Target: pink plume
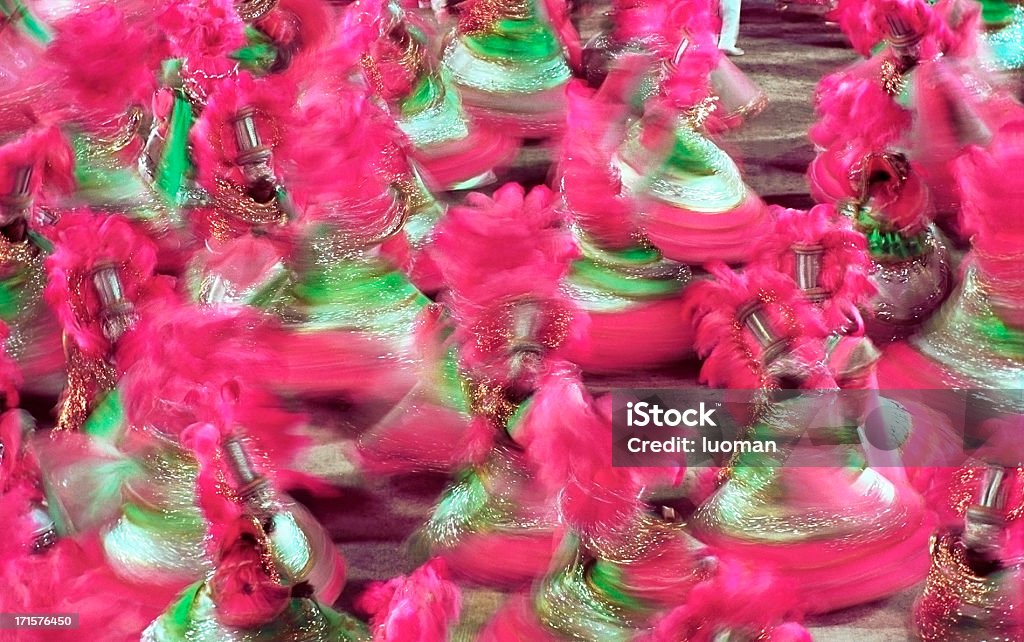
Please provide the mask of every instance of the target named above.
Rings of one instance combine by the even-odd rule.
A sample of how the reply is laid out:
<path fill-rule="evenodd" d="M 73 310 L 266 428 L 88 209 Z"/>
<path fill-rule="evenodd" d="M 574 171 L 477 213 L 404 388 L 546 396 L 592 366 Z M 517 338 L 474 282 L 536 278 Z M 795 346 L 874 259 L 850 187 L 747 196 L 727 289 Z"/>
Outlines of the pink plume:
<path fill-rule="evenodd" d="M 156 78 L 160 60 L 164 56 L 155 31 L 127 21 L 120 8 L 112 4 L 104 4 L 71 15 L 57 24 L 54 40 L 47 49 L 47 55 L 56 67 L 61 89 L 67 93 L 69 102 L 83 108 L 86 115 L 95 120 L 90 124 L 97 128 L 109 120 L 123 115 L 129 106 L 147 103 L 156 88 Z"/>
<path fill-rule="evenodd" d="M 744 389 L 759 389 L 764 385 L 763 348 L 739 323 L 739 313 L 743 307 L 753 302 L 760 302 L 765 318 L 776 337 L 789 342 L 789 351 L 806 364 L 819 363 L 822 357 L 821 342 L 827 332 L 820 319 L 798 291 L 794 282 L 784 274 L 763 267 L 751 266 L 741 272 L 734 272 L 721 262 L 706 266 L 715 279 L 701 281 L 688 288 L 684 296 L 684 322 L 695 328 L 695 348 L 704 361 L 700 375 L 700 380 L 710 386 Z"/>
<path fill-rule="evenodd" d="M 823 246 L 818 283 L 828 296 L 822 306 L 824 324 L 830 329 L 840 329 L 849 324 L 851 313 L 867 301 L 874 294 L 875 289 L 868 277 L 872 267 L 863 235 L 854 230 L 848 219 L 840 217 L 832 205 L 818 205 L 808 211 L 782 208 L 776 205 L 771 208 L 775 223 L 773 233 L 765 238 L 756 251 L 757 261 L 782 273 L 795 276 L 797 268 L 793 246 Z"/>
<path fill-rule="evenodd" d="M 487 363 L 490 355 L 506 347 L 507 339 L 493 324 L 498 323 L 503 307 L 510 302 L 528 300 L 542 305 L 544 317 L 537 336 L 550 338 L 553 347 L 559 347 L 562 341 L 575 341 L 580 337 L 579 315 L 572 315 L 573 307 L 561 291 L 561 282 L 578 252 L 556 209 L 554 195 L 547 187 L 536 187 L 528 193 L 519 184 L 511 183 L 497 189 L 492 198 L 478 193 L 469 194 L 463 206 L 451 208 L 436 229 L 431 253 L 450 287 L 450 303 L 458 324 L 458 334 L 462 339 L 464 361 L 469 365 Z M 565 315 L 575 317 L 572 322 L 565 323 Z"/>
<path fill-rule="evenodd" d="M 911 124 L 911 113 L 899 105 L 894 98 L 885 92 L 878 78 L 844 70 L 828 75 L 820 81 L 815 92 L 815 108 L 819 119 L 810 130 L 809 136 L 816 145 L 822 148 L 838 147 L 844 144 L 865 147 L 872 150 L 882 150 L 897 143 L 908 134 Z M 879 74 L 873 63 L 867 63 Z"/>
<path fill-rule="evenodd" d="M 448 640 L 449 628 L 458 619 L 461 606 L 461 597 L 459 589 L 449 578 L 447 567 L 442 559 L 434 558 L 407 576 L 401 576 L 382 583 L 372 584 L 357 602 L 357 608 L 368 614 L 373 635 L 373 642 L 444 642 Z"/>
<path fill-rule="evenodd" d="M 190 141 L 200 185 L 211 191 L 217 191 L 216 179 L 226 180 L 236 185 L 245 186 L 246 180 L 236 160 L 239 154 L 233 131 L 235 117 L 245 109 L 253 109 L 257 131 L 262 141 L 272 149 L 278 144 L 282 132 L 292 124 L 288 121 L 296 96 L 297 89 L 290 78 L 279 74 L 257 79 L 244 72 L 215 84 L 206 105 L 190 132 Z"/>
<path fill-rule="evenodd" d="M 106 355 L 111 346 L 103 333 L 101 319 L 102 303 L 91 280 L 92 271 L 99 266 L 115 265 L 121 281 L 124 298 L 138 307 L 149 300 L 169 295 L 170 288 L 166 278 L 154 277 L 156 262 L 155 246 L 120 215 L 103 216 L 85 208 L 64 214 L 55 228 L 53 236 L 54 250 L 46 262 L 49 279 L 44 296 L 56 313 L 64 329 L 84 353 L 96 356 Z"/>
<path fill-rule="evenodd" d="M 171 54 L 176 57 L 201 59 L 224 57 L 244 44 L 244 24 L 237 14 L 232 0 L 168 0 L 157 18 L 157 23 L 169 42 Z"/>
<path fill-rule="evenodd" d="M 796 614 L 792 590 L 780 584 L 775 577 L 763 571 L 748 568 L 727 559 L 720 564 L 714 577 L 696 586 L 690 593 L 685 604 L 669 612 L 658 621 L 651 633 L 641 637 L 637 642 L 677 642 L 682 639 L 691 642 L 712 642 L 724 633 L 733 632 L 766 631 L 767 639 L 773 642 L 810 642 L 811 636 L 802 626 L 789 620 Z"/>
<path fill-rule="evenodd" d="M 872 0 L 838 0 L 827 16 L 828 20 L 837 23 L 857 53 L 865 57 L 870 56 L 874 47 L 886 37 L 886 32 L 878 22 L 876 18 L 877 4 Z"/>
<path fill-rule="evenodd" d="M 68 142 L 56 126 L 40 126 L 30 130 L 20 137 L 0 147 L 0 193 L 9 195 L 13 191 L 18 171 L 23 168 L 31 168 L 32 172 L 29 182 L 29 194 L 34 197 L 43 197 L 48 200 L 52 200 L 74 189 L 74 154 Z"/>

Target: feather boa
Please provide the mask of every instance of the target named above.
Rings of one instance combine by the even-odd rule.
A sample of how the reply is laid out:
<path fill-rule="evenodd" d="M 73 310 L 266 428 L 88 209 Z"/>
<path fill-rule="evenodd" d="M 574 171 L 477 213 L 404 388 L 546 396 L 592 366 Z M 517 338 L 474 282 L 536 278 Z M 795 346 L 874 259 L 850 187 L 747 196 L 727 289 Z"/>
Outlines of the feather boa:
<path fill-rule="evenodd" d="M 555 207 L 554 193 L 544 187 L 536 187 L 528 193 L 518 184 L 512 183 L 499 188 L 491 198 L 478 193 L 469 194 L 464 206 L 451 208 L 436 229 L 432 254 L 451 289 L 448 300 L 458 325 L 456 336 L 463 347 L 461 357 L 469 369 L 488 363 L 492 356 L 508 347 L 507 326 L 502 318 L 508 304 L 518 301 L 531 301 L 544 307 L 544 317 L 536 337 L 551 339 L 546 347 L 555 348 L 580 336 L 579 315 L 573 315 L 571 305 L 561 290 L 561 282 L 578 252 Z"/>
<path fill-rule="evenodd" d="M 808 211 L 771 207 L 775 223 L 774 233 L 766 237 L 757 250 L 756 262 L 788 275 L 796 275 L 796 257 L 792 249 L 794 245 L 824 246 L 818 282 L 828 296 L 822 307 L 824 325 L 831 330 L 839 330 L 848 325 L 857 308 L 869 300 L 876 290 L 868 277 L 872 267 L 863 235 L 855 231 L 848 220 L 840 217 L 831 205 L 818 205 Z"/>
<path fill-rule="evenodd" d="M 764 348 L 739 324 L 738 314 L 743 307 L 753 302 L 760 302 L 764 318 L 776 338 L 789 341 L 788 353 L 810 369 L 823 360 L 822 340 L 828 332 L 821 320 L 790 278 L 776 271 L 755 266 L 736 273 L 720 262 L 707 266 L 714 279 L 701 281 L 688 288 L 684 295 L 683 320 L 695 329 L 695 349 L 704 360 L 700 373 L 700 381 L 710 386 L 757 390 L 771 382 L 762 362 Z M 805 387 L 816 388 L 826 374 L 815 368 L 804 383 Z"/>
<path fill-rule="evenodd" d="M 386 582 L 372 584 L 357 600 L 356 607 L 369 615 L 373 642 L 446 642 L 449 638 L 449 628 L 458 619 L 461 606 L 461 597 L 459 589 L 449 578 L 446 564 L 441 558 L 434 558 L 408 575 L 394 578 Z"/>

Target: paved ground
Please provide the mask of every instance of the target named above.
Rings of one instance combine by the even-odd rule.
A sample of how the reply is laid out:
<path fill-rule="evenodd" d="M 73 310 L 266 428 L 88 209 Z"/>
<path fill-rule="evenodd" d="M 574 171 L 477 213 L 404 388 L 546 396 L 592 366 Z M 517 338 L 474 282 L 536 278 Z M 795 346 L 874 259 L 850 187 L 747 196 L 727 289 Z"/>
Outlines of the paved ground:
<path fill-rule="evenodd" d="M 809 8 L 795 7 L 780 13 L 772 2 L 748 0 L 744 7 L 740 43 L 748 54 L 734 61 L 765 89 L 771 101 L 767 110 L 728 140 L 727 145 L 741 162 L 751 185 L 769 202 L 801 207 L 810 204 L 802 174 L 814 153 L 804 134 L 814 118 L 810 101 L 816 81 L 823 75 L 854 58 L 838 30 Z M 417 564 L 405 547 L 405 540 L 426 517 L 446 481 L 442 477 L 420 476 L 386 480 L 362 478 L 343 455 L 353 436 L 368 418 L 335 409 L 324 409 L 316 415 L 318 425 L 331 427 L 322 434 L 324 443 L 311 454 L 309 467 L 328 474 L 338 483 L 339 495 L 335 498 L 305 498 L 332 533 L 349 562 L 351 581 L 341 601 L 342 608 L 371 580 L 409 570 Z M 885 602 L 844 611 L 810 622 L 815 639 L 824 642 L 884 642 L 908 639 L 906 627 L 915 590 Z M 473 633 L 500 601 L 501 596 L 490 591 L 467 591 L 467 603 L 458 639 L 471 641 Z M 541 182 L 546 174 L 543 149 L 527 149 L 512 175 L 526 182 Z M 685 367 L 679 372 L 667 372 L 616 380 L 594 381 L 597 387 L 622 384 L 673 385 L 691 378 Z M 598 18 L 593 15 L 583 23 L 584 32 L 591 30 Z"/>

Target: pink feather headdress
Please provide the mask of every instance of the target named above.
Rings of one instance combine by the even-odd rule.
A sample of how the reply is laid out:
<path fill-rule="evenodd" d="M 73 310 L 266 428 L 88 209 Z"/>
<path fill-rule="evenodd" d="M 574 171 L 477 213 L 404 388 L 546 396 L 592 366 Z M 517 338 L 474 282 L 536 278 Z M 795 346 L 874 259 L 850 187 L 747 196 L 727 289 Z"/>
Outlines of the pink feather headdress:
<path fill-rule="evenodd" d="M 244 72 L 216 83 L 203 110 L 190 132 L 190 140 L 196 167 L 197 182 L 213 194 L 233 186 L 244 189 L 260 178 L 272 181 L 277 179 L 273 153 L 293 124 L 289 120 L 298 90 L 290 78 L 278 75 L 257 79 Z"/>
<path fill-rule="evenodd" d="M 121 382 L 124 404 L 129 418 L 134 425 L 151 426 L 168 435 L 177 435 L 194 423 L 209 423 L 228 431 L 240 426 L 279 468 L 289 466 L 307 441 L 299 432 L 305 418 L 282 409 L 277 399 L 267 388 L 265 382 L 279 363 L 266 347 L 266 323 L 256 311 L 228 310 L 170 303 L 143 318 L 136 329 L 118 349 L 121 363 L 130 364 Z"/>
<path fill-rule="evenodd" d="M 461 595 L 458 587 L 449 578 L 447 567 L 443 559 L 436 557 L 406 576 L 400 576 L 387 581 L 373 584 L 359 597 L 356 604 L 357 608 L 369 615 L 373 642 L 447 642 L 451 625 L 458 619 L 461 606 Z"/>
<path fill-rule="evenodd" d="M 7 206 L 20 210 L 30 208 L 35 200 L 40 199 L 44 202 L 54 202 L 62 195 L 74 190 L 74 153 L 66 139 L 56 126 L 41 126 L 30 130 L 17 139 L 0 146 L 0 215 L 4 214 L 3 207 Z"/>
<path fill-rule="evenodd" d="M 53 66 L 58 88 L 63 92 L 68 103 L 81 110 L 90 131 L 106 132 L 110 122 L 122 117 L 131 106 L 147 104 L 155 91 L 159 65 L 166 52 L 155 30 L 128 21 L 118 6 L 104 4 L 72 15 L 56 25 L 54 40 L 47 49 L 47 56 Z"/>
<path fill-rule="evenodd" d="M 46 262 L 49 279 L 44 296 L 55 311 L 65 332 L 79 350 L 90 356 L 107 356 L 112 350 L 112 339 L 109 324 L 124 321 L 112 318 L 119 312 L 134 315 L 137 309 L 153 300 L 168 295 L 172 289 L 167 278 L 155 276 L 156 252 L 153 243 L 119 215 L 106 215 L 83 209 L 63 214 L 53 233 L 54 250 Z"/>
<path fill-rule="evenodd" d="M 379 241 L 399 230 L 405 216 L 392 185 L 407 178 L 409 172 L 404 139 L 391 118 L 373 102 L 367 90 L 349 81 L 321 82 L 304 92 L 298 103 L 294 121 L 302 125 L 291 128 L 280 146 L 280 156 L 286 184 L 298 210 L 311 222 L 329 223 L 340 227 L 350 236 Z"/>
<path fill-rule="evenodd" d="M 756 251 L 756 261 L 793 278 L 809 298 L 820 305 L 825 326 L 830 329 L 841 329 L 848 326 L 852 320 L 859 319 L 858 307 L 866 302 L 874 294 L 875 289 L 868 277 L 871 267 L 864 236 L 853 229 L 849 220 L 840 216 L 831 205 L 818 205 L 807 211 L 775 207 L 770 208 L 774 218 L 774 232 L 767 236 Z"/>
<path fill-rule="evenodd" d="M 511 351 L 517 341 L 526 341 L 545 351 L 558 350 L 566 341 L 578 338 L 578 316 L 562 290 L 562 282 L 577 251 L 556 209 L 554 194 L 545 187 L 535 187 L 528 193 L 518 184 L 512 183 L 499 188 L 491 198 L 478 193 L 469 194 L 464 206 L 452 208 L 436 229 L 432 254 L 451 289 L 449 303 L 456 319 L 463 363 L 471 371 Z"/>
<path fill-rule="evenodd" d="M 821 378 L 829 376 L 822 366 L 824 357 L 823 340 L 828 332 L 821 319 L 790 277 L 778 271 L 761 266 L 751 266 L 737 273 L 721 262 L 707 266 L 714 279 L 701 281 L 687 289 L 684 300 L 684 322 L 695 328 L 695 349 L 704 360 L 699 379 L 709 386 L 753 390 L 769 387 L 774 383 L 771 364 L 781 359 L 794 360 L 800 372 L 786 374 L 805 377 L 801 387 L 814 388 L 821 384 L 831 388 L 830 382 Z"/>
<path fill-rule="evenodd" d="M 975 261 L 988 278 L 999 283 L 999 296 L 1017 302 L 1024 300 L 1024 269 L 1019 258 L 1020 249 L 1024 243 L 1024 216 L 1021 211 L 1021 204 L 1024 200 L 1024 180 L 1019 172 L 1009 170 L 1024 162 L 1024 122 L 1017 122 L 1001 129 L 987 148 L 972 147 L 958 160 L 956 173 L 962 196 L 963 207 L 962 214 L 964 227 L 970 232 Z"/>

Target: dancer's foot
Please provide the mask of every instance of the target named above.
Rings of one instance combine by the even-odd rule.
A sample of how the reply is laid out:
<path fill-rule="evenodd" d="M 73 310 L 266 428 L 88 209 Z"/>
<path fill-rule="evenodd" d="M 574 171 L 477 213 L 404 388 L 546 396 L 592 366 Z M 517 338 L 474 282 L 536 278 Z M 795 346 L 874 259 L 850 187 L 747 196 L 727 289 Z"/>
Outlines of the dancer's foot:
<path fill-rule="evenodd" d="M 725 52 L 727 54 L 733 56 L 741 56 L 745 54 L 744 50 L 740 48 L 734 46 L 732 47 L 720 47 L 720 50 Z"/>

